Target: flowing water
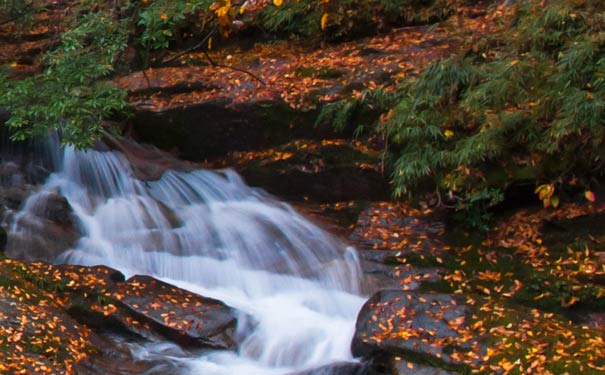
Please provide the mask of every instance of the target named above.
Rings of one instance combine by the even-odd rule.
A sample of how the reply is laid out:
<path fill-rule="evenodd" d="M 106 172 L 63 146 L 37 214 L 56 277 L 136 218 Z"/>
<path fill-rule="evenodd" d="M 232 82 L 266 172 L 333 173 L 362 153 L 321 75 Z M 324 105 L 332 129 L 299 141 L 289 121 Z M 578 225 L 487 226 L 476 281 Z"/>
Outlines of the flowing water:
<path fill-rule="evenodd" d="M 66 198 L 75 214 L 81 236 L 74 246 L 58 256 L 56 262 L 89 265 L 103 264 L 120 270 L 127 275 L 147 274 L 203 295 L 219 299 L 241 311 L 241 342 L 237 352 L 209 351 L 178 357 L 191 374 L 286 374 L 338 361 L 352 360 L 349 348 L 357 313 L 364 300 L 358 293 L 359 267 L 355 251 L 296 212 L 289 206 L 256 189 L 250 188 L 232 170 L 179 172 L 167 171 L 156 181 L 137 180 L 126 158 L 118 152 L 80 151 L 65 147 L 56 172 L 51 174 L 42 188 L 28 198 L 22 211 L 12 216 L 10 232 L 18 238 L 32 235 L 23 223 L 43 205 L 48 195 L 59 193 Z M 137 347 L 135 353 L 142 358 L 158 355 L 151 345 Z"/>

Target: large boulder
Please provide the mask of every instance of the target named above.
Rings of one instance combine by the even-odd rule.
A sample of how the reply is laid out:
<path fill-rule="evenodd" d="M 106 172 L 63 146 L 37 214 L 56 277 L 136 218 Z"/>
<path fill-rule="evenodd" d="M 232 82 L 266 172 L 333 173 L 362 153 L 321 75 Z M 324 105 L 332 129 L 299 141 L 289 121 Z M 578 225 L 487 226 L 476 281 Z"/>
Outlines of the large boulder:
<path fill-rule="evenodd" d="M 394 289 L 380 291 L 371 297 L 362 308 L 358 316 L 355 333 L 351 348 L 354 356 L 390 363 L 395 358 L 404 358 L 414 363 L 423 363 L 445 368 L 454 369 L 462 365 L 460 358 L 454 350 L 464 345 L 468 351 L 472 344 L 461 337 L 460 328 L 464 327 L 468 310 L 466 306 L 456 301 L 452 296 L 445 294 L 432 294 Z"/>
<path fill-rule="evenodd" d="M 114 299 L 125 309 L 124 322 L 128 328 L 138 333 L 144 332 L 148 327 L 165 337 L 184 346 L 220 349 L 236 349 L 235 331 L 237 320 L 237 311 L 217 300 L 197 295 L 148 276 L 134 276 L 118 286 L 113 293 Z M 131 316 L 134 320 L 129 320 L 127 316 Z M 142 325 L 134 324 L 138 320 Z"/>
<path fill-rule="evenodd" d="M 53 278 L 79 281 L 69 286 L 67 308 L 78 320 L 94 328 L 114 331 L 122 334 L 138 336 L 150 341 L 170 340 L 184 347 L 223 349 L 236 349 L 235 329 L 237 320 L 237 311 L 217 300 L 195 294 L 150 277 L 137 275 L 125 281 L 123 274 L 104 266 L 88 267 L 81 267 L 69 265 L 53 266 Z"/>

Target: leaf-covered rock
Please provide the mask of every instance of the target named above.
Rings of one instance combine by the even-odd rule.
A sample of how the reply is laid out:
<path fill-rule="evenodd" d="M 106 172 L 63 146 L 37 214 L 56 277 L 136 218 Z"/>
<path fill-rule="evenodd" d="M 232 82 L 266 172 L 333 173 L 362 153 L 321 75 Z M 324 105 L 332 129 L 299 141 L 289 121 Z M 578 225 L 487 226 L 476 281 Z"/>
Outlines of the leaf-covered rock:
<path fill-rule="evenodd" d="M 351 347 L 353 355 L 368 358 L 379 358 L 383 360 L 396 357 L 403 357 L 414 363 L 424 363 L 446 368 L 458 368 L 462 363 L 455 350 L 469 350 L 473 345 L 472 338 L 461 338 L 458 330 L 464 326 L 468 312 L 468 308 L 447 294 L 435 294 L 398 290 L 382 290 L 371 297 L 362 308 L 358 316 L 355 333 Z M 458 347 L 465 341 L 465 348 Z"/>

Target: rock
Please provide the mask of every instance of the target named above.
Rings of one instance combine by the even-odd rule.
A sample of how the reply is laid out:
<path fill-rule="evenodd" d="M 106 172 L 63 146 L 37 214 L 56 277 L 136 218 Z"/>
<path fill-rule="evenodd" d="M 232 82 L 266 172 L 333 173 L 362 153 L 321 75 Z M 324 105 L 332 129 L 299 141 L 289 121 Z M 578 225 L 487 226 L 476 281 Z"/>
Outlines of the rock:
<path fill-rule="evenodd" d="M 135 276 L 125 281 L 122 273 L 105 266 L 90 267 L 71 265 L 52 265 L 45 263 L 22 263 L 23 273 L 37 285 L 52 291 L 62 299 L 64 309 L 80 322 L 97 330 L 113 332 L 123 336 L 136 337 L 158 342 L 170 340 L 184 347 L 199 348 L 234 349 L 236 345 L 235 332 L 237 312 L 220 301 L 198 295 L 176 287 L 148 276 Z"/>
<path fill-rule="evenodd" d="M 402 288 L 405 290 L 416 290 L 421 286 L 422 282 L 439 282 L 447 272 L 446 268 L 438 267 L 420 267 L 407 264 L 393 263 L 398 259 L 400 259 L 405 253 L 401 251 L 390 251 L 358 250 L 361 268 L 366 278 L 363 285 L 365 293 L 373 294 L 382 289 L 391 289 Z"/>
<path fill-rule="evenodd" d="M 452 341 L 452 347 L 459 335 L 456 329 L 463 326 L 468 310 L 466 306 L 458 303 L 454 298 L 446 294 L 430 294 L 392 289 L 380 291 L 370 298 L 362 308 L 358 316 L 355 333 L 351 347 L 353 355 L 365 358 L 376 358 L 381 361 L 387 358 L 400 356 L 405 358 L 442 363 L 446 365 L 460 365 L 450 350 L 446 350 L 447 343 Z M 464 340 L 459 340 L 457 344 Z"/>
<path fill-rule="evenodd" d="M 188 347 L 198 347 L 218 349 L 235 349 L 236 345 L 235 334 L 235 329 L 237 321 L 237 312 L 220 301 L 200 296 L 147 276 L 141 276 L 137 275 L 118 285 L 113 294 L 119 304 L 126 309 L 123 320 L 126 326 L 134 332 L 145 336 L 144 330 L 149 329 L 181 345 Z M 137 319 L 142 325 L 133 324 Z M 135 320 L 128 320 L 129 315 Z"/>
<path fill-rule="evenodd" d="M 289 375 L 378 375 L 377 371 L 373 369 L 371 365 L 367 363 L 345 362 L 339 362 L 337 363 L 330 364 L 301 372 L 294 373 Z"/>
<path fill-rule="evenodd" d="M 340 202 L 358 199 L 369 200 L 379 200 L 386 199 L 389 194 L 388 184 L 385 178 L 378 172 L 372 169 L 365 169 L 359 168 L 354 165 L 328 167 L 321 171 L 304 170 L 294 166 L 283 170 L 273 169 L 265 165 L 261 170 L 242 170 L 242 175 L 248 184 L 262 187 L 273 194 L 290 199 L 300 199 L 304 197 L 316 202 Z"/>
<path fill-rule="evenodd" d="M 154 342 L 169 340 L 185 347 L 223 349 L 236 349 L 235 332 L 237 312 L 220 301 L 195 294 L 150 277 L 137 275 L 124 282 L 122 273 L 103 266 L 91 267 L 81 267 L 66 265 L 58 267 L 59 277 L 80 281 L 71 288 L 79 288 L 79 295 L 72 295 L 72 299 L 68 302 L 70 313 L 80 321 L 94 328 L 113 331 L 126 336 L 141 337 Z M 85 294 L 98 295 L 102 302 L 98 303 L 93 297 L 81 298 Z"/>
<path fill-rule="evenodd" d="M 375 200 L 386 199 L 390 195 L 387 180 L 376 165 L 380 162 L 380 151 L 371 149 L 366 144 L 338 139 L 319 141 L 311 139 L 303 139 L 260 151 L 232 152 L 218 166 L 232 166 L 241 174 L 249 185 L 261 187 L 272 194 L 291 200 L 308 202 L 341 202 L 355 200 Z"/>
<path fill-rule="evenodd" d="M 395 359 L 393 362 L 392 375 L 460 375 L 456 372 L 451 372 L 443 369 L 415 363 L 411 362 L 401 359 Z"/>
<path fill-rule="evenodd" d="M 71 207 L 64 196 L 57 193 L 43 192 L 29 198 L 26 206 L 18 215 L 14 214 L 8 221 L 17 223 L 17 229 L 9 231 L 6 249 L 6 254 L 13 259 L 40 260 L 51 262 L 60 254 L 73 246 L 80 236 Z"/>
<path fill-rule="evenodd" d="M 0 372 L 9 374 L 25 373 L 29 374 L 40 373 L 40 367 L 46 367 L 45 373 L 62 374 L 76 362 L 84 359 L 93 354 L 96 343 L 102 341 L 94 332 L 71 317 L 65 310 L 60 299 L 49 291 L 58 284 L 38 282 L 37 275 L 26 263 L 5 259 L 0 264 L 0 337 L 0 353 L 3 353 L 0 362 Z M 39 269 L 46 271 L 45 267 Z"/>
<path fill-rule="evenodd" d="M 98 352 L 88 356 L 82 361 L 76 364 L 76 373 L 90 375 L 136 375 L 140 374 L 155 375 L 179 375 L 185 373 L 187 365 L 178 359 L 188 355 L 175 344 L 167 343 L 158 344 L 157 346 L 146 344 L 142 342 L 127 342 L 115 336 L 107 336 L 99 335 L 103 342 L 98 341 L 94 343 Z M 136 351 L 136 346 L 144 346 L 147 355 L 142 359 L 132 353 L 134 347 Z"/>
<path fill-rule="evenodd" d="M 276 100 L 263 102 L 257 101 L 235 104 L 221 100 L 215 101 L 211 100 L 188 106 L 175 106 L 159 110 L 144 110 L 139 108 L 132 120 L 137 140 L 152 144 L 164 150 L 175 150 L 182 158 L 193 161 L 201 161 L 226 154 L 230 151 L 241 150 L 256 150 L 285 143 L 293 139 L 304 137 L 319 139 L 329 135 L 334 136 L 334 131 L 327 127 L 312 127 L 316 113 L 294 110 L 284 103 Z"/>
<path fill-rule="evenodd" d="M 446 253 L 444 249 L 445 243 L 443 236 L 445 232 L 445 220 L 443 211 L 421 210 L 412 208 L 406 204 L 383 202 L 374 202 L 360 213 L 354 229 L 349 238 L 358 248 L 362 249 L 411 251 L 433 256 L 442 256 Z"/>
<path fill-rule="evenodd" d="M 159 180 L 166 170 L 171 170 L 183 172 L 189 172 L 197 168 L 195 164 L 180 160 L 168 153 L 160 150 L 152 146 L 140 144 L 128 139 L 115 137 L 107 133 L 103 137 L 103 143 L 98 143 L 95 148 L 103 150 L 115 150 L 120 152 L 127 158 L 136 178 L 145 181 Z"/>

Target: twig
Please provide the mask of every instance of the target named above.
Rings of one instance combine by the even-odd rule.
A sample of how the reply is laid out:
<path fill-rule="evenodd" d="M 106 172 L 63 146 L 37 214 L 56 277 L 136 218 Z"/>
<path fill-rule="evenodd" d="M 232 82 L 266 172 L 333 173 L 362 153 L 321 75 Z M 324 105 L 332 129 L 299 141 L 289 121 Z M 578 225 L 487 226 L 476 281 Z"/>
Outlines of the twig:
<path fill-rule="evenodd" d="M 145 70 L 144 69 L 140 71 L 142 72 L 144 79 L 145 77 L 146 82 L 148 86 L 148 90 L 149 89 L 151 88 L 151 84 L 148 76 Z"/>
<path fill-rule="evenodd" d="M 450 208 L 448 209 L 456 208 L 455 206 L 449 205 L 443 202 L 439 189 L 440 188 L 436 188 L 435 192 L 437 196 L 438 200 L 437 207 L 441 207 Z"/>
<path fill-rule="evenodd" d="M 171 57 L 166 59 L 162 60 L 162 64 L 165 64 L 174 60 L 199 48 L 203 46 L 209 39 L 213 34 L 215 30 L 211 30 L 202 41 L 195 45 Z"/>
<path fill-rule="evenodd" d="M 251 72 L 247 70 L 240 68 L 235 67 L 216 63 L 212 60 L 207 51 L 203 51 L 203 52 L 213 67 L 222 67 L 233 70 L 245 73 L 247 74 L 259 82 L 266 87 L 266 83 L 260 78 Z"/>

